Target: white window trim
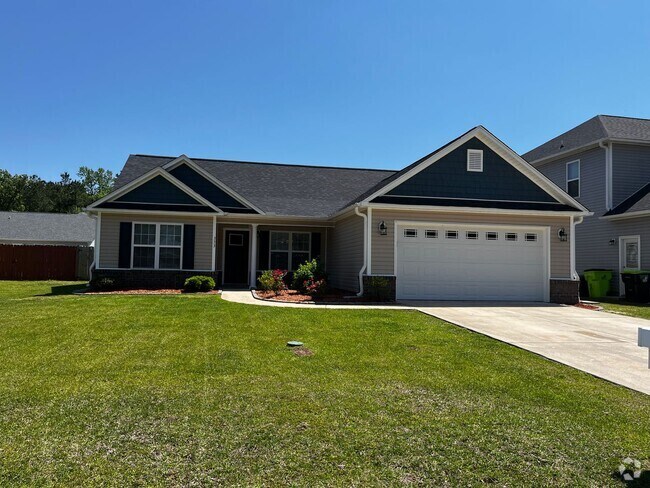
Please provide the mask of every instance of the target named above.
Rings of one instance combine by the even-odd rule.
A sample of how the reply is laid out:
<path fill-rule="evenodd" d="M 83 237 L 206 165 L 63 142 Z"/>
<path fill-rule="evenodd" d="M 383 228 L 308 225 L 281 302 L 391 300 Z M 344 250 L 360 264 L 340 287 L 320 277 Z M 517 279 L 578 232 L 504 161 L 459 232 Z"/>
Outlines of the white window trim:
<path fill-rule="evenodd" d="M 581 164 L 580 160 L 574 160 L 566 163 L 565 175 L 566 179 L 566 192 L 571 196 L 569 192 L 569 183 L 574 181 L 578 181 L 578 194 L 571 198 L 580 198 L 581 190 Z M 578 167 L 578 177 L 576 178 L 569 179 L 569 165 L 577 163 Z"/>
<path fill-rule="evenodd" d="M 293 260 L 293 253 L 303 253 L 307 252 L 309 256 L 307 260 L 311 260 L 312 241 L 311 243 L 311 232 L 297 231 L 285 231 L 277 230 L 275 231 L 270 231 L 269 238 L 269 252 L 268 259 L 269 267 L 271 267 L 271 254 L 274 252 L 278 253 L 281 252 L 287 253 L 288 257 L 288 265 L 287 270 L 291 271 L 292 264 Z M 289 245 L 287 250 L 274 250 L 272 247 L 273 237 L 272 239 L 273 234 L 277 234 L 280 233 L 289 233 Z M 309 247 L 307 251 L 301 250 L 293 250 L 293 234 L 305 234 L 309 236 Z"/>
<path fill-rule="evenodd" d="M 467 171 L 472 172 L 483 172 L 484 160 L 483 150 L 472 149 L 468 149 L 467 152 Z M 470 168 L 470 155 L 472 154 L 479 154 L 480 156 L 480 168 L 478 169 L 474 169 Z"/>
<path fill-rule="evenodd" d="M 184 224 L 176 222 L 153 222 L 133 221 L 132 224 L 131 255 L 130 268 L 133 269 L 149 270 L 153 269 L 160 270 L 183 270 L 183 255 L 184 233 Z M 160 245 L 160 225 L 181 226 L 181 241 L 180 246 Z M 135 247 L 152 247 L 155 249 L 154 253 L 154 268 L 148 268 L 134 267 L 134 251 Z M 179 268 L 159 268 L 160 247 L 167 248 L 176 248 L 180 249 L 180 255 Z M 154 225 L 156 229 L 155 240 L 155 244 L 153 245 L 148 244 L 144 245 L 140 244 L 135 245 L 135 225 Z"/>

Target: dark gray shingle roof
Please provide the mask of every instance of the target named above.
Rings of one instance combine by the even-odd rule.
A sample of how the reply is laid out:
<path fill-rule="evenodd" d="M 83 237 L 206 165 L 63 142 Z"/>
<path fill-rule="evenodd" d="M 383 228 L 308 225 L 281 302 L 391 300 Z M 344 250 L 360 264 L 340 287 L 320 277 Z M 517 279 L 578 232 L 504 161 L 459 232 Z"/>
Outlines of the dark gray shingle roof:
<path fill-rule="evenodd" d="M 189 158 L 196 164 L 266 213 L 274 213 L 280 215 L 324 217 L 332 215 L 379 182 L 393 175 L 396 171 L 353 168 L 344 168 L 233 161 Z M 175 159 L 171 157 L 142 155 L 130 155 L 115 184 L 116 189 L 146 173 Z"/>
<path fill-rule="evenodd" d="M 95 221 L 84 213 L 76 214 L 9 212 L 2 211 L 0 215 L 0 241 L 7 240 L 29 242 L 90 244 L 95 238 Z"/>
<path fill-rule="evenodd" d="M 642 211 L 650 211 L 650 182 L 604 215 L 607 216 L 619 215 Z"/>
<path fill-rule="evenodd" d="M 554 138 L 522 155 L 525 160 L 532 162 L 555 155 L 561 154 L 596 142 L 602 139 L 615 139 L 635 141 L 650 141 L 650 119 L 645 119 L 604 115 L 597 115 L 568 131 Z"/>

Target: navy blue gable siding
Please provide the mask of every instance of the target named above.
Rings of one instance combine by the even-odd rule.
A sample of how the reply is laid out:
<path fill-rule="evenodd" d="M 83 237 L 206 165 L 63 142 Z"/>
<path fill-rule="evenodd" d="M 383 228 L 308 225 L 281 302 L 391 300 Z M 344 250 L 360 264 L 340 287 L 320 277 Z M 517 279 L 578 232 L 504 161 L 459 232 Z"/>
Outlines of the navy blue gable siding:
<path fill-rule="evenodd" d="M 155 177 L 114 200 L 116 202 L 124 202 L 152 204 L 150 203 L 181 205 L 195 205 L 204 206 L 202 204 L 173 184 L 162 176 Z"/>
<path fill-rule="evenodd" d="M 416 204 L 428 204 L 426 197 L 503 201 L 514 201 L 556 203 L 554 198 L 493 151 L 479 139 L 473 138 L 461 146 L 390 191 L 384 197 L 380 197 L 382 202 L 390 202 L 390 196 L 401 197 L 418 197 Z M 483 149 L 483 172 L 467 172 L 467 149 Z"/>
<path fill-rule="evenodd" d="M 170 171 L 172 175 L 213 204 L 220 208 L 225 210 L 236 209 L 244 209 L 248 208 L 225 192 L 187 165 L 183 163 Z"/>

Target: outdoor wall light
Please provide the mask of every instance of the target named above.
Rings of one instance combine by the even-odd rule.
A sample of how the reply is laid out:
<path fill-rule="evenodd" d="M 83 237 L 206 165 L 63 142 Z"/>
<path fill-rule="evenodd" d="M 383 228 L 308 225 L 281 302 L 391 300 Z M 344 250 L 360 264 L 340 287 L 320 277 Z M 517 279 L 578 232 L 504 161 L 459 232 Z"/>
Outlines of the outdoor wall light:
<path fill-rule="evenodd" d="M 609 245 L 614 245 L 616 244 L 616 240 L 617 239 L 613 238 L 609 240 Z"/>
<path fill-rule="evenodd" d="M 565 228 L 560 228 L 558 231 L 558 239 L 561 241 L 567 241 L 568 237 Z"/>
<path fill-rule="evenodd" d="M 379 234 L 382 235 L 387 235 L 387 231 L 388 229 L 386 224 L 385 221 L 382 220 L 379 224 Z"/>

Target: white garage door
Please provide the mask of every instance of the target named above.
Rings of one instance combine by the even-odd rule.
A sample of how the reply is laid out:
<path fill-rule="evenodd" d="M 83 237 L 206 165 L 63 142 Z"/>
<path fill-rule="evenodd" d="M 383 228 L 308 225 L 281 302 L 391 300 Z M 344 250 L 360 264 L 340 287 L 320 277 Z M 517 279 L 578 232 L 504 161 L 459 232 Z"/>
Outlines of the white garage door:
<path fill-rule="evenodd" d="M 548 258 L 546 232 L 543 228 L 535 228 L 441 224 L 404 224 L 396 226 L 396 254 L 397 299 L 547 301 L 548 273 Z"/>

